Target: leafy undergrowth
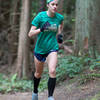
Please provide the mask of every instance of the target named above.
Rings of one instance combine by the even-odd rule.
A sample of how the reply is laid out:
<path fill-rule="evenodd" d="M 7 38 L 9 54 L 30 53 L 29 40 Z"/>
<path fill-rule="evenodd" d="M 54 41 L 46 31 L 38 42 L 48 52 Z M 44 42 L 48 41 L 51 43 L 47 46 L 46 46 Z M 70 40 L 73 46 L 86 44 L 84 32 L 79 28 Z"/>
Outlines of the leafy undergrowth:
<path fill-rule="evenodd" d="M 68 78 L 73 78 L 77 76 L 79 77 L 79 80 L 76 80 L 80 82 L 80 84 L 83 84 L 88 81 L 92 80 L 96 78 L 100 78 L 100 74 L 98 69 L 100 69 L 100 57 L 99 57 L 96 59 L 91 58 L 84 56 L 85 57 L 80 57 L 70 56 L 72 55 L 68 56 L 60 56 L 59 54 L 58 59 L 57 76 L 57 84 Z M 0 93 L 7 93 L 12 92 L 10 93 L 17 92 L 32 91 L 33 89 L 33 84 L 32 80 L 19 79 L 17 78 L 17 74 L 15 74 L 12 76 L 10 76 L 8 77 L 3 74 L 0 74 Z M 45 68 L 41 81 L 39 87 L 39 91 L 42 91 L 47 88 L 48 74 L 48 70 L 49 69 Z"/>
<path fill-rule="evenodd" d="M 2 93 L 15 92 L 20 92 L 18 91 L 23 92 L 26 90 L 29 91 L 27 90 L 31 89 L 32 85 L 31 86 L 32 82 L 33 81 L 25 80 L 20 80 L 17 78 L 17 74 L 14 75 L 8 78 L 8 77 L 2 74 L 0 74 L 0 92 Z"/>
<path fill-rule="evenodd" d="M 85 100 L 100 100 L 100 92 L 98 93 L 94 96 L 93 96 L 88 99 Z"/>

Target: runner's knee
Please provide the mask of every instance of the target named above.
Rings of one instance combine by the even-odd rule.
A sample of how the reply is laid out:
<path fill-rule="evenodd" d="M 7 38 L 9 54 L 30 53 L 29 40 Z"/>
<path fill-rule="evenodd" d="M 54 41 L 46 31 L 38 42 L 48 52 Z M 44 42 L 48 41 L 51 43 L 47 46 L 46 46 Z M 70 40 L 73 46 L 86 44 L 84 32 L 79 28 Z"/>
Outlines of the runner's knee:
<path fill-rule="evenodd" d="M 41 73 L 35 72 L 35 76 L 36 78 L 40 78 L 41 77 Z"/>
<path fill-rule="evenodd" d="M 55 69 L 51 69 L 49 72 L 50 77 L 51 76 L 55 76 L 56 74 L 56 70 Z"/>

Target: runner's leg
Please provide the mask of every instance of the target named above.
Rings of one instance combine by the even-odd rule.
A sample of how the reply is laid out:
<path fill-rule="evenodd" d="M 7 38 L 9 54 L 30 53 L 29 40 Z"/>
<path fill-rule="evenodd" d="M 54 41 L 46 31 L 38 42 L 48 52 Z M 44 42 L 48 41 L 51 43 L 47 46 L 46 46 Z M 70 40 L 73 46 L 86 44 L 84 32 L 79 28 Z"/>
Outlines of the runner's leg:
<path fill-rule="evenodd" d="M 48 87 L 48 97 L 52 98 L 50 97 L 53 96 L 54 88 L 55 90 L 56 80 L 56 73 L 57 59 L 57 52 L 51 52 L 48 56 L 48 60 L 49 74 Z"/>

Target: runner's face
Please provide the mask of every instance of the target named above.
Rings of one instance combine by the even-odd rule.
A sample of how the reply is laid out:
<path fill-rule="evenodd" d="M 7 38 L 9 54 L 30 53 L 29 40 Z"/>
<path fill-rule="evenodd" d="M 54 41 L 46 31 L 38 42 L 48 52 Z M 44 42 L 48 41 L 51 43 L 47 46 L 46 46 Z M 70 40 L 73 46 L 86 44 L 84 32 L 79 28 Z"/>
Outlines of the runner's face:
<path fill-rule="evenodd" d="M 58 4 L 58 0 L 54 0 L 48 4 L 48 10 L 53 13 L 57 12 Z"/>

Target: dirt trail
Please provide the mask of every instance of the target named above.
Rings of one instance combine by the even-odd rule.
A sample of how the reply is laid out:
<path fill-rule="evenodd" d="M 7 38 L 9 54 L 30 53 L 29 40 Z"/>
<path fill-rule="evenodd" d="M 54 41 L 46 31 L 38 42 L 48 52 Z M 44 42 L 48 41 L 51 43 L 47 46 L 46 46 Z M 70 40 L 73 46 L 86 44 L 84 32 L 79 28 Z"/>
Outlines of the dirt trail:
<path fill-rule="evenodd" d="M 63 83 L 62 83 L 58 86 L 57 86 L 54 94 L 55 100 L 91 100 L 92 97 L 99 93 L 100 93 L 99 90 L 100 92 L 100 80 L 98 81 L 93 81 L 85 85 L 80 86 L 77 82 L 69 83 L 66 81 Z M 28 93 L 23 93 L 9 94 L 1 95 L 0 93 L 0 100 L 31 100 L 31 94 L 30 92 Z M 39 93 L 39 100 L 47 100 L 47 90 L 46 90 L 43 92 Z M 94 99 L 96 100 L 100 100 L 100 99 Z"/>
<path fill-rule="evenodd" d="M 32 93 L 15 93 L 17 94 L 14 94 L 10 95 L 12 94 L 0 95 L 0 100 L 32 100 L 32 96 L 31 98 Z M 66 100 L 66 96 L 63 92 L 62 94 L 60 90 L 56 89 L 55 91 L 54 98 L 55 96 L 55 100 Z M 39 100 L 47 100 L 47 90 L 41 93 L 39 93 Z M 60 94 L 61 94 L 61 95 L 60 96 Z"/>
<path fill-rule="evenodd" d="M 0 100 L 32 100 L 31 93 L 15 93 L 17 94 L 14 94 L 10 95 L 12 94 L 0 95 Z M 60 95 L 58 95 L 62 93 L 58 92 L 60 93 L 58 94 L 53 95 L 55 96 L 55 100 L 66 100 L 66 96 L 64 94 Z M 39 93 L 39 100 L 47 100 L 47 91 L 46 91 L 42 93 Z M 57 89 L 56 91 L 58 91 Z"/>

